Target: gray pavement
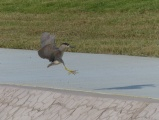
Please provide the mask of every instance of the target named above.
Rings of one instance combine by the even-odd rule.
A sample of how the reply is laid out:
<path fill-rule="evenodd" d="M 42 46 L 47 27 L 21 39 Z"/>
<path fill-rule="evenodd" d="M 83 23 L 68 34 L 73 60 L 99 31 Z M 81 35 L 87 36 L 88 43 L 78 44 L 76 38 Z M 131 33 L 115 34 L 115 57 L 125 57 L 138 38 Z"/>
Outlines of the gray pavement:
<path fill-rule="evenodd" d="M 63 58 L 67 67 L 71 69 L 76 69 L 79 73 L 76 75 L 68 75 L 66 71 L 64 70 L 62 65 L 52 66 L 54 67 L 46 68 L 50 61 L 43 59 L 39 58 L 37 51 L 26 50 L 6 49 L 0 49 L 0 84 L 13 84 L 20 85 L 35 86 L 51 88 L 66 89 L 82 91 L 89 91 L 98 93 L 109 94 L 119 94 L 131 96 L 147 97 L 159 99 L 159 93 L 158 95 L 159 87 L 159 58 L 140 57 L 117 55 L 95 54 L 73 53 L 68 53 L 70 52 L 65 53 Z"/>

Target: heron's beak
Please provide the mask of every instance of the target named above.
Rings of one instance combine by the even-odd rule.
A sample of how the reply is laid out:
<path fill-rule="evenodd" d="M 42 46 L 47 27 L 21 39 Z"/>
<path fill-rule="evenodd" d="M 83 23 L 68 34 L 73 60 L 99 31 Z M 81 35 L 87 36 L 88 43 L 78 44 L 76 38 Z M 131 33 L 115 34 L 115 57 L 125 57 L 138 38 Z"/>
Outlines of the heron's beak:
<path fill-rule="evenodd" d="M 70 46 L 72 45 L 68 46 L 71 48 L 75 48 L 75 46 Z"/>

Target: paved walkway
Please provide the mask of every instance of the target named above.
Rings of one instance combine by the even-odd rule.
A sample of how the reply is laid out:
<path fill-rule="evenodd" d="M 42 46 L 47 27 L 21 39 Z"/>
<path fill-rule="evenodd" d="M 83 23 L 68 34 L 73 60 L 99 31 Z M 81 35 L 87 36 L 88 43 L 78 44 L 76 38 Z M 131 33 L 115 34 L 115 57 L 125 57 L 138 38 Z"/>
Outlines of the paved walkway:
<path fill-rule="evenodd" d="M 150 99 L 120 96 L 99 94 L 82 92 L 73 91 L 61 90 L 42 88 L 22 87 L 16 86 L 12 86 L 0 85 L 0 119 L 3 120 L 159 120 L 159 101 Z"/>
<path fill-rule="evenodd" d="M 63 58 L 67 67 L 71 69 L 76 69 L 79 73 L 76 75 L 68 75 L 67 71 L 65 71 L 62 65 L 52 66 L 54 67 L 47 68 L 49 61 L 45 59 L 42 59 L 38 56 L 37 51 L 26 50 L 6 49 L 0 48 L 0 84 L 16 84 L 34 86 L 39 86 L 43 87 L 56 88 L 76 90 L 89 91 L 102 93 L 113 94 L 121 94 L 125 95 L 156 98 L 159 98 L 158 90 L 159 92 L 159 58 L 140 57 L 117 55 L 94 54 L 72 53 L 65 53 Z"/>

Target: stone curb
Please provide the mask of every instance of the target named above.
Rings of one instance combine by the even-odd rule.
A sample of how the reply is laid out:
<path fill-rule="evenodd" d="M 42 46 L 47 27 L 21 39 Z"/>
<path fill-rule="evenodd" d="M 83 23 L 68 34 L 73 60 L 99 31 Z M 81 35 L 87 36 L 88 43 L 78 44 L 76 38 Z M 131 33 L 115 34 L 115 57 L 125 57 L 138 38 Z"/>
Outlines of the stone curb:
<path fill-rule="evenodd" d="M 146 98 L 129 97 L 127 96 L 113 95 L 101 94 L 85 92 L 65 90 L 60 90 L 48 88 L 42 88 L 28 87 L 12 85 L 0 85 L 0 120 L 159 120 L 159 101 L 157 100 Z"/>

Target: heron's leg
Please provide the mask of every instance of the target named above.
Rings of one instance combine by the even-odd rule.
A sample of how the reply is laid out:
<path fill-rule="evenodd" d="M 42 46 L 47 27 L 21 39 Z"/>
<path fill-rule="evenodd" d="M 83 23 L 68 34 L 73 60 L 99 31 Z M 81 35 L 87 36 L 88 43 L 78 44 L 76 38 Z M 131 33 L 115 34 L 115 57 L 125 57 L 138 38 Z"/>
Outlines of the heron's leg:
<path fill-rule="evenodd" d="M 67 70 L 69 74 L 74 74 L 74 76 L 77 72 L 77 70 L 72 70 L 68 69 L 64 64 L 65 70 Z"/>
<path fill-rule="evenodd" d="M 66 67 L 63 60 L 60 58 L 55 58 L 62 63 L 65 69 L 66 70 L 67 70 L 69 74 L 74 74 L 74 76 L 77 72 L 77 70 L 71 70 Z"/>

